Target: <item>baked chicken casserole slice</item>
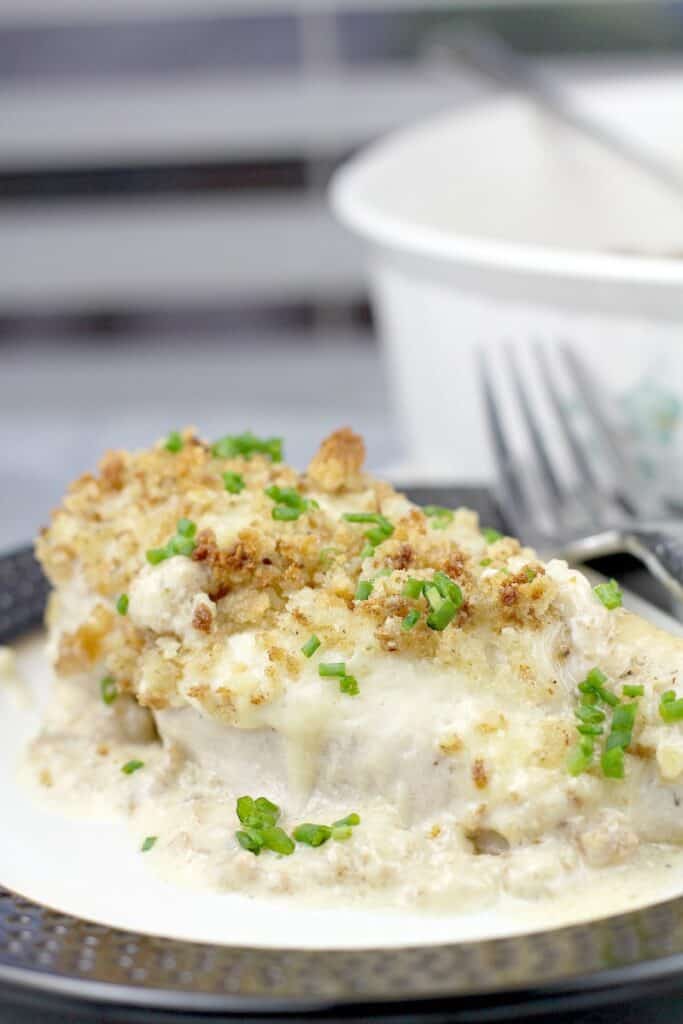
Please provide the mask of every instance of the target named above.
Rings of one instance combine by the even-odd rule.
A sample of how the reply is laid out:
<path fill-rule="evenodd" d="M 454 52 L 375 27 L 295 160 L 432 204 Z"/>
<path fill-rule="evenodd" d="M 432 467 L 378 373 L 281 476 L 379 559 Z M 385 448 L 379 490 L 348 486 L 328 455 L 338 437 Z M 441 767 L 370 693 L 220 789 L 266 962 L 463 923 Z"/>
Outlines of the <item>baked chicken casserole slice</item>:
<path fill-rule="evenodd" d="M 330 435 L 302 474 L 282 462 L 280 440 L 238 434 L 208 445 L 189 428 L 146 451 L 106 453 L 96 474 L 77 479 L 37 542 L 37 554 L 54 588 L 47 617 L 56 684 L 53 706 L 29 756 L 43 789 L 90 806 L 105 792 L 188 874 L 216 887 L 293 892 L 313 887 L 385 894 L 388 902 L 469 907 L 504 891 L 525 899 L 558 893 L 567 880 L 618 866 L 683 838 L 683 693 L 678 694 L 683 644 L 624 610 L 614 583 L 594 590 L 583 575 L 558 559 L 543 564 L 530 549 L 481 525 L 471 510 L 423 509 L 364 471 L 364 441 L 347 428 Z"/>

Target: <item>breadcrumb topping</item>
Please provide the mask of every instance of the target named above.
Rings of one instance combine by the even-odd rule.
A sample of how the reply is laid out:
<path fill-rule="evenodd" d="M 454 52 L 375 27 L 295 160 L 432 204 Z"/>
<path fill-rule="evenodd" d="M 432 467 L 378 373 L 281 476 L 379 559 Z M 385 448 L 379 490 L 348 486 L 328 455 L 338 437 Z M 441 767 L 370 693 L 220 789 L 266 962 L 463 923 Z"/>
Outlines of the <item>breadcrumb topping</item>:
<path fill-rule="evenodd" d="M 491 673 L 487 641 L 510 627 L 530 635 L 554 620 L 557 586 L 534 556 L 509 537 L 487 544 L 474 512 L 459 508 L 446 528 L 435 529 L 423 512 L 387 484 L 375 480 L 364 471 L 365 448 L 361 438 L 345 427 L 326 438 L 303 475 L 263 454 L 222 459 L 188 427 L 180 451 L 170 453 L 162 442 L 142 452 L 112 451 L 103 456 L 98 475 L 86 474 L 75 482 L 36 545 L 37 555 L 58 592 L 52 616 L 57 622 L 70 587 L 80 586 L 96 597 L 86 616 L 73 629 L 61 624 L 56 661 L 56 671 L 66 677 L 101 667 L 115 676 L 120 689 L 132 691 L 142 705 L 158 709 L 189 701 L 226 720 L 237 721 L 247 705 L 268 703 L 299 678 L 301 644 L 311 632 L 347 658 L 360 649 Z M 429 582 L 441 572 L 461 589 L 462 602 L 445 629 L 429 628 L 426 601 L 407 598 L 404 588 L 410 577 Z M 234 656 L 226 668 L 226 644 L 231 636 L 258 629 L 269 682 L 266 689 L 247 672 L 236 674 Z M 182 518 L 197 527 L 192 552 L 149 565 L 146 552 L 167 545 Z M 272 517 L 276 502 L 267 492 L 298 494 L 296 515 L 284 520 Z M 347 513 L 362 513 L 391 525 L 371 544 L 372 523 L 348 521 Z M 517 682 L 532 699 L 542 691 L 537 679 L 518 672 Z M 227 489 L 222 475 L 238 473 L 246 485 L 238 494 Z M 115 613 L 116 598 L 130 593 L 130 611 L 125 617 Z M 370 581 L 366 600 L 355 597 L 359 580 Z M 420 612 L 414 628 L 406 629 L 403 622 L 410 611 Z M 520 660 L 526 647 L 517 640 Z"/>

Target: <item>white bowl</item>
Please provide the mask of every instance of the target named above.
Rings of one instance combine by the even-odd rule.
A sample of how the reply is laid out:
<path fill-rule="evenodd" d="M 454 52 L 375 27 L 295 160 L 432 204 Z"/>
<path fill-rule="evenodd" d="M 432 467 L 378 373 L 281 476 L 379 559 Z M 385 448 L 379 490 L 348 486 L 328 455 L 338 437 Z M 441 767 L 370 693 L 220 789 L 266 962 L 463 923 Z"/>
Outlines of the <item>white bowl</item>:
<path fill-rule="evenodd" d="M 558 339 L 574 344 L 614 404 L 639 451 L 654 471 L 680 463 L 683 390 L 683 262 L 661 254 L 683 253 L 683 204 L 653 184 L 636 169 L 546 117 L 521 97 L 507 96 L 429 121 L 371 146 L 339 171 L 331 188 L 332 205 L 343 222 L 367 241 L 370 282 L 410 462 L 426 475 L 481 481 L 492 478 L 493 470 L 473 356 L 476 346 Z M 634 129 L 662 151 L 683 147 L 683 75 L 668 75 L 629 83 L 612 79 L 583 90 L 582 100 Z"/>

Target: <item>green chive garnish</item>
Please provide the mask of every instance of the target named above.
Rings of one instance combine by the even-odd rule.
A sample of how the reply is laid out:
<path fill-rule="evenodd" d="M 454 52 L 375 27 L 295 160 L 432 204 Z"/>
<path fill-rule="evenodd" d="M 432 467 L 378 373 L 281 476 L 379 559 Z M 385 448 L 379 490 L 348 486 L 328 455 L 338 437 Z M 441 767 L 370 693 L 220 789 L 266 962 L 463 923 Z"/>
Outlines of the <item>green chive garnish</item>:
<path fill-rule="evenodd" d="M 300 649 L 306 658 L 310 658 L 318 649 L 321 645 L 321 642 L 316 635 L 312 635 Z"/>
<path fill-rule="evenodd" d="M 448 598 L 443 600 L 439 608 L 433 610 L 426 620 L 429 628 L 438 631 L 443 631 L 457 614 L 458 606 Z"/>
<path fill-rule="evenodd" d="M 195 536 L 197 529 L 196 524 L 183 516 L 178 522 L 176 528 L 176 535 L 162 548 L 155 548 L 147 550 L 146 555 L 147 560 L 151 565 L 156 565 L 163 561 L 176 555 L 191 556 L 196 546 Z"/>
<path fill-rule="evenodd" d="M 354 596 L 355 600 L 360 601 L 366 601 L 370 596 L 373 589 L 373 582 L 370 580 L 359 580 L 356 589 Z"/>
<path fill-rule="evenodd" d="M 358 695 L 360 691 L 358 683 L 355 677 L 350 675 L 345 675 L 340 678 L 340 692 L 344 693 L 344 694 L 353 696 Z"/>
<path fill-rule="evenodd" d="M 431 521 L 431 525 L 432 529 L 442 530 L 447 528 L 453 522 L 454 516 L 454 512 L 450 509 L 433 505 L 428 505 L 423 508 L 424 513 Z"/>
<path fill-rule="evenodd" d="M 284 505 L 282 506 L 275 506 L 272 510 L 272 518 L 277 521 L 288 522 L 298 520 L 301 514 L 299 510 Z"/>
<path fill-rule="evenodd" d="M 186 538 L 192 538 L 195 536 L 197 528 L 196 524 L 187 518 L 183 517 L 178 521 L 176 529 L 179 535 Z"/>
<path fill-rule="evenodd" d="M 348 522 L 354 523 L 373 524 L 377 523 L 382 517 L 376 513 L 364 513 L 346 513 L 342 515 L 342 519 Z"/>
<path fill-rule="evenodd" d="M 336 663 L 319 663 L 319 675 L 322 677 L 338 677 L 340 678 L 346 675 L 346 666 L 344 662 L 340 662 Z"/>
<path fill-rule="evenodd" d="M 196 546 L 196 543 L 193 538 L 184 536 L 176 536 L 169 542 L 168 549 L 172 558 L 175 555 L 180 555 L 188 557 L 191 556 Z"/>
<path fill-rule="evenodd" d="M 262 830 L 261 834 L 263 841 L 263 847 L 281 855 L 287 856 L 292 854 L 295 849 L 295 842 L 278 826 L 268 826 Z"/>
<path fill-rule="evenodd" d="M 118 688 L 115 680 L 111 675 L 107 675 L 100 680 L 100 690 L 102 701 L 107 705 L 112 705 L 118 696 Z"/>
<path fill-rule="evenodd" d="M 503 538 L 503 534 L 495 528 L 487 527 L 482 527 L 481 532 L 488 545 L 491 544 Z"/>
<path fill-rule="evenodd" d="M 130 775 L 140 769 L 144 766 L 144 762 L 136 759 L 133 759 L 124 764 L 121 769 L 122 772 L 127 775 Z"/>
<path fill-rule="evenodd" d="M 351 812 L 350 814 L 343 818 L 333 822 L 332 827 L 352 826 L 354 827 L 360 824 L 360 817 L 356 812 Z"/>
<path fill-rule="evenodd" d="M 670 723 L 683 720 L 683 699 L 676 699 L 674 691 L 667 691 L 660 698 L 659 712 L 663 722 Z"/>
<path fill-rule="evenodd" d="M 147 550 L 146 555 L 147 560 L 151 565 L 156 565 L 168 558 L 172 556 L 170 552 L 167 548 L 155 548 Z"/>
<path fill-rule="evenodd" d="M 588 736 L 582 736 L 579 742 L 569 755 L 567 763 L 567 769 L 571 775 L 576 776 L 586 771 L 592 763 L 594 750 L 594 741 L 592 737 Z"/>
<path fill-rule="evenodd" d="M 303 823 L 295 828 L 293 833 L 294 839 L 298 842 L 314 847 L 318 847 L 328 841 L 332 834 L 332 829 L 328 826 L 309 823 Z"/>
<path fill-rule="evenodd" d="M 269 457 L 272 462 L 277 463 L 282 461 L 282 438 L 276 438 L 260 439 L 248 431 L 238 435 L 227 435 L 221 438 L 212 445 L 212 454 L 219 458 L 233 458 L 241 456 L 248 459 L 255 454 L 263 454 Z"/>
<path fill-rule="evenodd" d="M 487 567 L 491 565 L 492 563 L 492 559 L 487 557 L 487 558 L 482 559 L 478 564 L 482 567 Z"/>
<path fill-rule="evenodd" d="M 592 692 L 596 693 L 603 702 L 615 707 L 619 702 L 617 696 L 605 688 L 607 681 L 607 676 L 597 667 L 590 670 L 584 681 L 580 683 L 578 689 L 583 693 Z"/>
<path fill-rule="evenodd" d="M 236 839 L 242 848 L 258 856 L 264 845 L 264 840 L 262 835 L 257 829 L 251 829 L 247 830 L 238 830 L 235 834 Z"/>
<path fill-rule="evenodd" d="M 638 697 L 644 695 L 644 686 L 642 685 L 624 684 L 622 690 L 624 695 L 630 697 Z"/>
<path fill-rule="evenodd" d="M 402 622 L 402 630 L 407 631 L 411 630 L 416 625 L 420 618 L 420 612 L 413 608 L 404 618 Z"/>
<path fill-rule="evenodd" d="M 156 836 L 149 836 L 144 839 L 141 848 L 141 852 L 147 852 L 152 849 L 157 841 L 158 837 Z"/>
<path fill-rule="evenodd" d="M 116 606 L 117 612 L 124 617 L 127 613 L 129 605 L 129 598 L 127 594 L 121 594 L 116 602 Z"/>
<path fill-rule="evenodd" d="M 177 453 L 183 449 L 183 440 L 180 432 L 174 430 L 169 433 L 164 446 L 170 453 Z"/>
<path fill-rule="evenodd" d="M 624 764 L 624 749 L 620 746 L 615 746 L 604 751 L 601 758 L 601 765 L 603 773 L 605 777 L 619 779 L 624 778 L 625 773 Z"/>
<path fill-rule="evenodd" d="M 603 605 L 609 610 L 612 610 L 622 606 L 622 593 L 616 579 L 610 579 L 609 582 L 599 584 L 594 587 L 594 592 Z"/>
<path fill-rule="evenodd" d="M 238 473 L 230 471 L 227 471 L 222 474 L 225 490 L 233 494 L 238 494 L 242 492 L 246 486 L 242 475 Z"/>
<path fill-rule="evenodd" d="M 410 598 L 415 599 L 419 598 L 423 594 L 424 581 L 411 577 L 406 580 L 403 589 L 403 595 Z"/>

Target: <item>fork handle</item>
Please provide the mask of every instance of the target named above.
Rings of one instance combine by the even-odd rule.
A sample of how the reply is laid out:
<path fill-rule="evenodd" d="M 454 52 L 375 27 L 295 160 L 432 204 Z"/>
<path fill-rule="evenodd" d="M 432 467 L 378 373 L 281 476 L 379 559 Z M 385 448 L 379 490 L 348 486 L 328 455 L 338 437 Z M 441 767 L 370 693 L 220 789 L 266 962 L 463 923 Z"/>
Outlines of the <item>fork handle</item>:
<path fill-rule="evenodd" d="M 679 600 L 683 600 L 683 537 L 655 529 L 633 529 L 624 535 L 625 545 L 628 551 L 643 562 L 647 567 L 669 590 Z"/>

